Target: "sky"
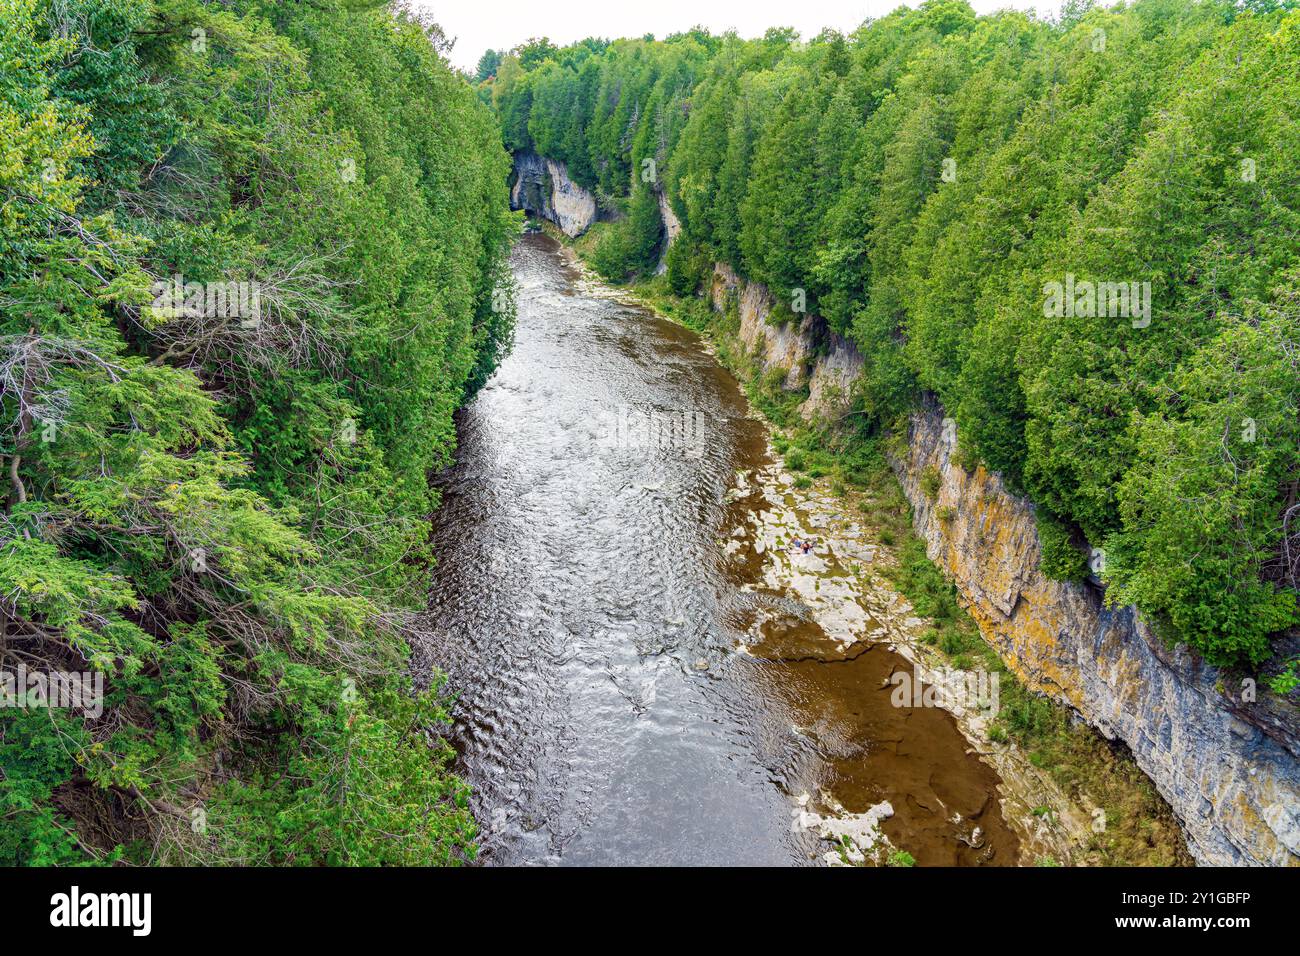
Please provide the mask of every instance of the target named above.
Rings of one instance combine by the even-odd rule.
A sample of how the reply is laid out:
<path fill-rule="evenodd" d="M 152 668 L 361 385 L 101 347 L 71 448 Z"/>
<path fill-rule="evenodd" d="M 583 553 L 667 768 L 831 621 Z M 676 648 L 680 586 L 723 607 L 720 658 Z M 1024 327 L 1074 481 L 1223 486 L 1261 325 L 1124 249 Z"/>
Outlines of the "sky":
<path fill-rule="evenodd" d="M 612 38 L 641 36 L 649 32 L 660 38 L 700 24 L 716 34 L 734 28 L 742 37 L 753 38 L 774 26 L 793 26 L 806 40 L 828 26 L 847 33 L 869 17 L 879 17 L 904 4 L 899 0 L 413 0 L 413 5 L 428 10 L 450 38 L 457 39 L 451 57 L 454 66 L 472 71 L 485 49 L 509 49 L 530 38 L 546 36 L 559 47 L 589 36 Z M 978 14 L 1001 8 L 1037 9 L 1046 15 L 1060 8 L 1060 0 L 970 0 Z M 905 5 L 916 6 L 920 0 Z"/>

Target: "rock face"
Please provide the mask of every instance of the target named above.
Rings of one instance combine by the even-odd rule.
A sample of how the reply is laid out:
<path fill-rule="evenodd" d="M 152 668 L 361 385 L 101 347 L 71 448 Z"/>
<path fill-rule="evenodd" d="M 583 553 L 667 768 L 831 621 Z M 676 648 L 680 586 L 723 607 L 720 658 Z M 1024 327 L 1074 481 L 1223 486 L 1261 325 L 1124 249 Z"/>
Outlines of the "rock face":
<path fill-rule="evenodd" d="M 851 400 L 853 387 L 863 374 L 864 362 L 853 343 L 827 327 L 824 336 L 824 353 L 814 362 L 809 381 L 809 396 L 801 409 L 804 419 L 817 417 L 828 418 L 844 410 Z"/>
<path fill-rule="evenodd" d="M 598 208 L 595 197 L 586 189 L 570 180 L 563 163 L 528 152 L 515 153 L 515 181 L 511 195 L 512 208 L 525 210 L 554 223 L 571 239 L 583 234 L 597 218 Z"/>
<path fill-rule="evenodd" d="M 594 195 L 585 188 L 571 180 L 564 163 L 527 151 L 514 153 L 515 181 L 511 191 L 511 205 L 513 209 L 521 209 L 554 223 L 570 238 L 580 237 L 597 221 L 617 221 L 623 218 L 622 212 L 612 208 L 601 208 Z M 657 195 L 664 236 L 656 271 L 659 276 L 666 272 L 668 250 L 681 231 L 681 224 L 664 193 L 660 190 Z"/>
<path fill-rule="evenodd" d="M 1194 658 L 1186 648 L 1166 649 L 1131 608 L 1106 608 L 1100 587 L 1052 581 L 1039 571 L 1041 550 L 1031 502 L 1007 491 L 999 477 L 979 467 L 969 473 L 952 460 L 956 445 L 955 426 L 934 403 L 912 416 L 905 455 L 891 462 L 913 507 L 915 531 L 926 542 L 928 555 L 951 577 L 987 641 L 1027 685 L 1067 703 L 1109 739 L 1123 740 L 1182 822 L 1191 852 L 1204 865 L 1300 865 L 1300 734 L 1293 716 L 1261 698 L 1259 705 L 1240 700 L 1243 691 L 1215 669 Z M 733 305 L 739 310 L 741 339 L 765 371 L 783 369 L 788 389 L 808 384 L 811 393 L 803 408 L 804 417 L 827 416 L 850 391 L 864 365 L 854 346 L 829 330 L 818 316 L 805 316 L 799 325 L 767 326 L 774 301 L 764 286 L 746 282 L 725 264 L 717 264 L 709 288 L 714 308 L 722 312 Z M 922 488 L 922 474 L 935 469 L 941 482 L 933 501 Z"/>
<path fill-rule="evenodd" d="M 928 555 L 952 577 L 987 640 L 1027 686 L 1065 700 L 1108 738 L 1122 740 L 1182 821 L 1190 850 L 1201 863 L 1221 865 L 1300 865 L 1300 743 L 1294 731 L 1248 705 L 1236 703 L 1215 687 L 1224 676 L 1180 647 L 1172 651 L 1159 643 L 1132 608 L 1105 608 L 1100 588 L 1052 581 L 1039 571 L 1040 549 L 1031 502 L 1007 492 L 999 477 L 979 467 L 969 473 L 951 461 L 956 447 L 956 426 L 935 405 L 912 416 L 906 459 L 893 462 L 913 509 L 915 530 L 926 542 Z M 936 470 L 942 481 L 933 501 L 922 488 L 922 474 Z"/>
<path fill-rule="evenodd" d="M 831 417 L 846 405 L 854 382 L 862 375 L 863 361 L 853 344 L 832 330 L 819 315 L 807 314 L 779 325 L 767 324 L 776 301 L 764 285 L 743 280 L 726 264 L 716 262 L 711 284 L 710 294 L 714 310 L 724 312 L 734 302 L 738 310 L 740 322 L 740 337 L 748 351 L 758 359 L 765 373 L 774 369 L 785 370 L 784 387 L 793 390 L 808 385 L 809 397 L 800 409 L 804 418 Z"/>
<path fill-rule="evenodd" d="M 667 269 L 667 253 L 681 231 L 681 224 L 666 196 L 663 192 L 658 192 L 658 201 L 664 236 L 659 260 L 656 270 L 656 275 L 663 275 Z"/>
<path fill-rule="evenodd" d="M 764 372 L 777 369 L 785 372 L 784 387 L 793 390 L 804 385 L 816 345 L 811 328 L 805 328 L 813 317 L 805 316 L 801 322 L 789 321 L 783 324 L 767 324 L 776 301 L 763 284 L 743 281 L 725 264 L 716 264 L 710 293 L 715 310 L 724 311 L 733 303 L 737 306 L 740 320 L 740 337 L 747 350 L 758 358 Z"/>

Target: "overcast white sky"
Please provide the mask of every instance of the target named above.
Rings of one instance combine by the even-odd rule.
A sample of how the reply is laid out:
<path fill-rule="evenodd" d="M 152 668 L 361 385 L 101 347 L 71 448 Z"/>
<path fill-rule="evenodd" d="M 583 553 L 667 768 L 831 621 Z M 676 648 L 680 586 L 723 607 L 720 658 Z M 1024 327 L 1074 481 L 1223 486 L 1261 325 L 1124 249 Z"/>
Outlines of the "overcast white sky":
<path fill-rule="evenodd" d="M 428 9 L 450 37 L 457 38 L 451 60 L 457 66 L 471 71 L 486 48 L 508 49 L 532 37 L 546 36 L 561 46 L 589 36 L 613 38 L 640 36 L 650 32 L 659 38 L 700 24 L 716 34 L 732 27 L 743 37 L 757 37 L 773 26 L 792 26 L 808 39 L 827 26 L 846 32 L 857 27 L 865 18 L 881 16 L 904 4 L 897 0 L 414 0 L 415 5 Z M 1060 0 L 970 0 L 979 14 L 1007 7 L 1051 13 L 1060 8 Z"/>

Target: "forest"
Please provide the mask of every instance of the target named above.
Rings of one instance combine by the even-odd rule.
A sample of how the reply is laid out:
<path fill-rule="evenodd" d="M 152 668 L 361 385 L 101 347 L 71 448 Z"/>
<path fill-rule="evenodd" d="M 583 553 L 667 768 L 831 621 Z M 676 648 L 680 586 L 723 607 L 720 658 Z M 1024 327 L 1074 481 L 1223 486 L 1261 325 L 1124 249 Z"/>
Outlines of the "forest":
<path fill-rule="evenodd" d="M 6 672 L 92 673 L 103 685 L 102 713 L 24 707 L 0 709 L 0 864 L 433 864 L 472 858 L 475 826 L 437 727 L 447 718 L 439 680 L 414 688 L 407 667 L 416 611 L 424 607 L 432 472 L 451 460 L 454 411 L 483 383 L 510 344 L 514 311 L 506 257 L 519 225 L 507 202 L 508 159 L 491 111 L 446 60 L 447 39 L 423 13 L 374 1 L 0 0 L 0 389 L 6 493 L 0 554 L 0 663 Z"/>
<path fill-rule="evenodd" d="M 963 0 L 930 0 L 867 23 L 847 36 L 829 30 L 805 42 L 782 28 L 753 41 L 696 29 L 661 39 L 589 40 L 559 49 L 545 39 L 483 57 L 479 93 L 499 112 L 506 147 L 556 158 L 618 221 L 599 224 L 592 261 L 617 282 L 650 277 L 665 237 L 658 201 L 666 196 L 683 229 L 667 253 L 666 283 L 676 296 L 705 295 L 715 262 L 767 287 L 779 303 L 776 322 L 815 313 L 854 344 L 867 365 L 845 421 L 866 440 L 902 428 L 916 403 L 935 398 L 957 424 L 963 458 L 984 464 L 1036 504 L 1045 571 L 1061 581 L 1099 577 L 1113 605 L 1134 604 L 1169 645 L 1184 644 L 1213 664 L 1255 675 L 1270 660 L 1273 688 L 1285 694 L 1296 686 L 1296 660 L 1277 651 L 1280 638 L 1300 621 L 1300 143 L 1300 14 L 1291 3 L 1145 0 L 1105 7 L 1072 1 L 1051 21 L 1011 10 L 978 17 Z"/>

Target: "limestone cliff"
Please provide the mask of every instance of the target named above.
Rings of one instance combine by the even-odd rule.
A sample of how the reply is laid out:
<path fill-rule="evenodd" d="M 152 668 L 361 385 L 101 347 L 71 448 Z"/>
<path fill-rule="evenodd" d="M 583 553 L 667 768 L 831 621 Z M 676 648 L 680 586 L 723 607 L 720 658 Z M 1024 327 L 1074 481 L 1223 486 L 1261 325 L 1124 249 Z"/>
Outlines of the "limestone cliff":
<path fill-rule="evenodd" d="M 656 275 L 663 275 L 667 269 L 667 255 L 669 250 L 681 231 L 681 224 L 665 194 L 659 190 L 658 200 L 664 235 L 658 264 L 656 270 Z"/>
<path fill-rule="evenodd" d="M 1056 582 L 1043 575 L 1032 503 L 1007 491 L 998 476 L 978 467 L 969 472 L 954 462 L 956 427 L 934 403 L 912 415 L 905 451 L 892 463 L 913 509 L 916 532 L 926 543 L 928 554 L 952 579 L 985 638 L 1028 686 L 1065 702 L 1109 739 L 1123 740 L 1182 822 L 1190 850 L 1200 863 L 1223 865 L 1300 865 L 1300 736 L 1292 713 L 1269 702 L 1261 687 L 1259 704 L 1241 700 L 1241 688 L 1182 648 L 1169 650 L 1154 637 L 1132 608 L 1106 608 L 1100 586 Z M 786 388 L 810 387 L 804 417 L 833 414 L 862 372 L 862 360 L 852 345 L 811 314 L 779 326 L 766 324 L 775 301 L 762 285 L 746 282 L 725 264 L 715 266 L 710 292 L 715 310 L 738 309 L 741 339 L 764 371 L 784 370 Z M 921 476 L 933 467 L 941 481 L 933 500 L 922 489 Z"/>
<path fill-rule="evenodd" d="M 832 330 L 820 316 L 809 314 L 794 317 L 784 324 L 767 324 L 776 300 L 762 284 L 743 281 L 728 265 L 716 263 L 710 291 L 714 310 L 725 311 L 734 304 L 739 314 L 741 340 L 750 353 L 760 358 L 765 372 L 774 369 L 786 370 L 784 386 L 793 390 L 808 385 L 809 396 L 800 410 L 804 418 L 832 417 L 847 404 L 854 383 L 862 373 L 863 363 L 852 343 Z"/>
<path fill-rule="evenodd" d="M 1031 502 L 1007 492 L 999 478 L 979 466 L 970 472 L 951 461 L 956 445 L 956 427 L 933 406 L 912 416 L 906 458 L 893 463 L 913 508 L 915 530 L 926 542 L 929 556 L 952 577 L 987 640 L 1028 686 L 1064 700 L 1109 738 L 1122 740 L 1178 815 L 1193 853 L 1203 864 L 1300 864 L 1300 743 L 1293 727 L 1268 720 L 1264 711 L 1230 700 L 1219 687 L 1222 675 L 1181 647 L 1170 650 L 1156 639 L 1132 608 L 1106 608 L 1099 587 L 1055 582 L 1039 572 L 1040 549 Z M 922 489 L 921 475 L 933 467 L 942 480 L 933 501 Z"/>
<path fill-rule="evenodd" d="M 570 238 L 580 237 L 598 220 L 619 220 L 624 215 L 615 208 L 602 208 L 593 194 L 570 178 L 564 163 L 527 151 L 515 153 L 511 205 L 513 209 L 521 209 L 555 224 Z M 664 239 L 661 245 L 656 275 L 666 272 L 668 250 L 681 231 L 681 225 L 665 194 L 656 188 Z"/>
<path fill-rule="evenodd" d="M 598 205 L 594 196 L 583 187 L 570 179 L 563 163 L 527 151 L 515 154 L 514 183 L 511 194 L 512 208 L 525 210 L 554 223 L 571 239 L 583 234 L 598 217 Z"/>

